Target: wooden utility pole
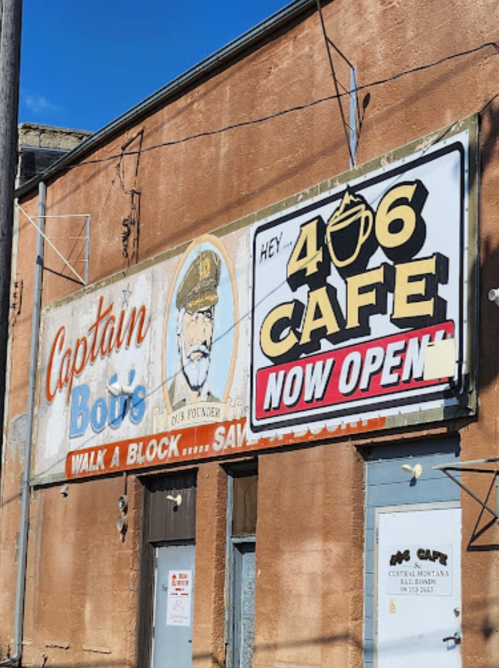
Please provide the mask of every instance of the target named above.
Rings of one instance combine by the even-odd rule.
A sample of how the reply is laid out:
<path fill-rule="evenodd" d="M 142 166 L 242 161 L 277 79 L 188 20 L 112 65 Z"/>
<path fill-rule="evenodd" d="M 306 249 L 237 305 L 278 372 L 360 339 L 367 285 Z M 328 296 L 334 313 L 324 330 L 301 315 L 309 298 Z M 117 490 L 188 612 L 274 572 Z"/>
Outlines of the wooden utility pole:
<path fill-rule="evenodd" d="M 6 363 L 10 310 L 10 285 L 14 199 L 17 158 L 17 138 L 20 60 L 22 0 L 0 0 L 0 24 L 1 28 L 0 39 L 0 429 L 2 434 L 4 408 Z"/>

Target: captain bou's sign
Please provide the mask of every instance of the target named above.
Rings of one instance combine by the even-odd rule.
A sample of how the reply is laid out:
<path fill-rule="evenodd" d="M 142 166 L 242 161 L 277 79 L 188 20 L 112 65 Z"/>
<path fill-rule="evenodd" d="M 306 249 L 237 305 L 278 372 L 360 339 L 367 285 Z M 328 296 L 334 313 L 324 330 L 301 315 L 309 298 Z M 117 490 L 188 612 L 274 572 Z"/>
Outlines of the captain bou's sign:
<path fill-rule="evenodd" d="M 469 137 L 466 131 L 399 161 L 388 164 L 254 226 L 253 241 L 251 400 L 250 430 L 254 436 L 293 430 L 306 424 L 336 424 L 353 415 L 363 418 L 425 412 L 435 407 L 441 411 L 456 406 L 468 369 L 466 365 L 467 333 L 465 328 L 468 274 Z M 428 346 L 450 343 L 454 355 L 448 372 L 438 363 L 429 369 L 427 362 Z"/>

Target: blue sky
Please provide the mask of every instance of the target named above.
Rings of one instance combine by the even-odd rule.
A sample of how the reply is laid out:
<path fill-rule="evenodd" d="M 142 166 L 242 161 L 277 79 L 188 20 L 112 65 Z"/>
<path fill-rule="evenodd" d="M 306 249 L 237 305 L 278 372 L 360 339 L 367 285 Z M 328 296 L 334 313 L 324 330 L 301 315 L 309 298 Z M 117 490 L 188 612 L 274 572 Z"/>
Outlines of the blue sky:
<path fill-rule="evenodd" d="M 19 122 L 31 122 L 96 131 L 211 54 L 287 5 L 292 0 L 191 0 L 186 3 L 169 0 L 49 0 L 24 0 Z"/>

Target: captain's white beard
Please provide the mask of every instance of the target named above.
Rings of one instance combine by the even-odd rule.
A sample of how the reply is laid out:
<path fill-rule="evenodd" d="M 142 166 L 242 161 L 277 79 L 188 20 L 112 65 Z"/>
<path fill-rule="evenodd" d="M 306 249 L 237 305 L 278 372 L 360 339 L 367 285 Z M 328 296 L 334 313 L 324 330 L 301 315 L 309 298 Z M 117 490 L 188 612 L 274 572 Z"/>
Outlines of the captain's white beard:
<path fill-rule="evenodd" d="M 195 344 L 190 347 L 186 354 L 182 341 L 181 350 L 183 371 L 190 388 L 194 391 L 198 391 L 203 386 L 207 379 L 210 362 L 210 351 L 204 344 Z M 202 353 L 199 358 L 192 360 L 189 356 L 195 353 Z"/>

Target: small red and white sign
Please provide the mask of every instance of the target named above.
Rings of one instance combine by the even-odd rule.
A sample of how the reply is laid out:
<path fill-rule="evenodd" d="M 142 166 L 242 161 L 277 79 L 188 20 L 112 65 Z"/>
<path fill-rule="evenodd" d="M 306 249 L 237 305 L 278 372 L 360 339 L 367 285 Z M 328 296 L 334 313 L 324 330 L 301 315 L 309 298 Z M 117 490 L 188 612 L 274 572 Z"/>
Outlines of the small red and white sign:
<path fill-rule="evenodd" d="M 182 571 L 169 571 L 168 582 L 167 610 L 166 621 L 167 626 L 191 626 L 192 588 L 192 570 L 184 570 Z"/>

